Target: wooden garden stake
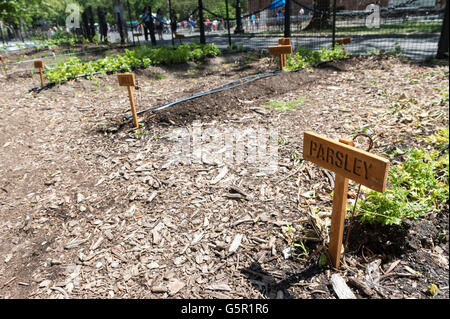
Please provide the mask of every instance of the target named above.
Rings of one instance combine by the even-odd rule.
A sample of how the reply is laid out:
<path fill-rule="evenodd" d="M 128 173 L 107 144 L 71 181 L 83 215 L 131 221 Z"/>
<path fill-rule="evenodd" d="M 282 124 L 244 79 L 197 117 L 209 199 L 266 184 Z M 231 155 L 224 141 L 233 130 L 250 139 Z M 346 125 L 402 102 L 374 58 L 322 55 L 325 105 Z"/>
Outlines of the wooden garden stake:
<path fill-rule="evenodd" d="M 5 74 L 6 79 L 8 79 L 7 69 L 6 66 L 3 56 L 0 56 L 0 61 L 2 64 L 3 69 Z"/>
<path fill-rule="evenodd" d="M 120 87 L 121 86 L 125 86 L 127 87 L 130 101 L 134 124 L 137 129 L 139 126 L 137 115 L 137 113 L 135 103 L 133 92 L 133 87 L 136 86 L 135 75 L 132 73 L 124 73 L 122 74 L 118 74 L 118 79 Z"/>
<path fill-rule="evenodd" d="M 274 55 L 278 55 L 280 59 L 280 69 L 283 70 L 285 66 L 286 58 L 286 54 L 292 54 L 292 46 L 290 45 L 279 45 L 277 46 L 269 46 L 268 48 L 269 54 Z"/>
<path fill-rule="evenodd" d="M 292 46 L 291 39 L 289 38 L 281 38 L 278 40 L 278 44 L 281 45 L 288 45 Z M 283 59 L 283 63 L 285 67 L 287 63 L 287 55 L 285 54 L 282 55 Z"/>
<path fill-rule="evenodd" d="M 34 67 L 39 69 L 40 71 L 41 86 L 43 87 L 44 85 L 44 77 L 43 73 L 44 63 L 42 60 L 37 60 L 39 61 L 34 61 Z"/>
<path fill-rule="evenodd" d="M 350 37 L 346 37 L 346 38 L 339 39 L 334 41 L 334 45 L 335 44 L 343 45 L 351 43 L 352 41 Z"/>
<path fill-rule="evenodd" d="M 335 172 L 335 186 L 333 199 L 331 229 L 330 230 L 330 240 L 328 252 L 332 263 L 334 267 L 339 268 L 340 262 L 342 244 L 347 200 L 348 186 L 349 178 L 376 191 L 380 192 L 384 192 L 386 185 L 389 162 L 387 159 L 354 147 L 352 140 L 342 139 L 338 142 L 312 132 L 304 132 L 303 158 L 327 169 Z"/>
<path fill-rule="evenodd" d="M 186 35 L 182 34 L 175 33 L 175 38 L 178 39 L 179 39 L 179 40 L 180 45 L 182 45 L 182 39 L 186 37 L 184 36 Z"/>

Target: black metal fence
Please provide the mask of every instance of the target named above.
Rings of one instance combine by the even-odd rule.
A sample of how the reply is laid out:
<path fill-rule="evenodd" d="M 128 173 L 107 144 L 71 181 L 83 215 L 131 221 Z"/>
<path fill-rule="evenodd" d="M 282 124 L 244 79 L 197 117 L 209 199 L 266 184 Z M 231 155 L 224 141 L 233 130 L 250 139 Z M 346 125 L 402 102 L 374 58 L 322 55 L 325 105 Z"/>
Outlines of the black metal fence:
<path fill-rule="evenodd" d="M 290 0 L 291 4 L 289 31 L 285 22 L 286 16 L 284 6 L 276 9 L 265 8 L 255 14 L 250 14 L 243 17 L 242 22 L 244 32 L 238 35 L 232 31 L 232 42 L 250 49 L 263 49 L 270 45 L 276 44 L 279 37 L 290 35 L 293 45 L 317 49 L 328 46 L 332 46 L 334 41 L 345 43 L 346 50 L 354 54 L 393 52 L 401 53 L 414 59 L 422 60 L 436 55 L 443 24 L 445 8 L 438 5 L 428 6 L 414 6 L 411 0 L 409 6 L 384 6 L 380 4 L 374 4 L 372 0 L 363 0 L 358 2 L 362 10 L 349 10 L 343 5 L 335 11 L 332 0 L 330 6 L 325 10 L 317 9 L 301 0 Z M 213 40 L 212 35 L 206 40 Z"/>
<path fill-rule="evenodd" d="M 335 41 L 344 43 L 347 51 L 354 54 L 397 52 L 418 60 L 436 56 L 446 8 L 435 0 L 406 0 L 397 6 L 394 1 L 378 0 L 360 0 L 355 8 L 355 1 L 337 0 L 284 0 L 284 5 L 276 7 L 273 0 L 257 1 L 267 5 L 259 7 L 253 6 L 250 12 L 242 15 L 240 21 L 214 13 L 214 8 L 203 7 L 204 39 L 206 43 L 216 43 L 222 50 L 230 47 L 244 49 L 267 49 L 268 46 L 277 44 L 280 37 L 290 36 L 295 49 L 299 46 L 316 49 L 333 45 Z M 199 17 L 199 11 L 197 7 L 189 17 L 178 16 L 176 33 L 184 35 L 183 42 L 202 41 Z M 172 35 L 170 20 L 166 19 L 162 36 L 158 41 L 157 45 L 167 45 L 180 43 Z M 146 43 L 145 37 L 139 25 L 128 25 L 128 42 Z M 108 38 L 110 42 L 119 42 L 120 38 L 117 31 L 117 26 L 111 25 Z M 9 40 L 25 41 L 18 30 L 10 30 L 7 35 Z M 6 37 L 4 27 L 0 35 L 4 43 Z M 313 5 L 321 2 L 321 6 Z"/>

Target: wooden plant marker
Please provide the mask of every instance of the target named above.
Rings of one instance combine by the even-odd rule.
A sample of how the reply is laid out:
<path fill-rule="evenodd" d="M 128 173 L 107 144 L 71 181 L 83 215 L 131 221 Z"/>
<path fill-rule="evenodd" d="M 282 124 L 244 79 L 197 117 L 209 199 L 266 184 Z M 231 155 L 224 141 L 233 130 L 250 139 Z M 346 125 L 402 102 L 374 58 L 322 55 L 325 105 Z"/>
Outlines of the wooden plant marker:
<path fill-rule="evenodd" d="M 334 45 L 335 44 L 343 45 L 351 43 L 352 41 L 350 37 L 346 37 L 346 38 L 339 39 L 334 41 Z"/>
<path fill-rule="evenodd" d="M 185 36 L 184 34 L 179 34 L 175 33 L 175 38 L 178 39 L 179 39 L 180 46 L 182 43 L 182 39 L 186 37 Z"/>
<path fill-rule="evenodd" d="M 2 65 L 5 75 L 6 79 L 8 79 L 8 75 L 6 66 L 3 56 L 0 56 L 0 61 Z"/>
<path fill-rule="evenodd" d="M 292 46 L 291 39 L 292 38 L 281 38 L 278 40 L 278 44 L 281 45 L 288 45 Z M 285 67 L 287 63 L 287 58 L 286 54 L 284 54 L 282 55 L 283 59 L 283 63 Z"/>
<path fill-rule="evenodd" d="M 121 86 L 125 86 L 127 87 L 130 101 L 134 124 L 137 129 L 139 126 L 137 115 L 137 113 L 135 103 L 133 92 L 133 87 L 136 86 L 135 75 L 132 73 L 124 73 L 122 74 L 118 74 L 118 79 L 120 87 Z"/>
<path fill-rule="evenodd" d="M 275 46 L 269 46 L 268 48 L 269 54 L 274 55 L 278 55 L 280 59 L 280 68 L 282 71 L 285 66 L 285 62 L 286 58 L 285 55 L 288 54 L 292 54 L 293 50 L 291 45 L 279 45 Z"/>
<path fill-rule="evenodd" d="M 40 71 L 41 86 L 43 87 L 44 85 L 44 74 L 43 76 L 44 61 L 42 60 L 37 60 L 39 61 L 34 61 L 34 67 L 39 69 Z"/>
<path fill-rule="evenodd" d="M 334 267 L 339 268 L 344 227 L 349 178 L 360 184 L 379 192 L 384 192 L 386 185 L 389 166 L 389 160 L 379 156 L 354 147 L 352 140 L 344 139 L 340 139 L 339 142 L 322 136 L 312 132 L 304 132 L 303 158 L 312 162 L 324 168 L 335 172 L 335 185 L 332 209 L 332 217 L 330 233 L 330 240 L 328 252 Z"/>
<path fill-rule="evenodd" d="M 138 42 L 140 45 L 140 40 L 139 38 L 143 35 L 142 30 L 143 30 L 143 26 L 141 23 L 139 26 L 139 31 L 141 32 L 136 32 L 132 34 L 133 36 L 133 40 L 135 36 L 136 37 L 137 37 Z"/>

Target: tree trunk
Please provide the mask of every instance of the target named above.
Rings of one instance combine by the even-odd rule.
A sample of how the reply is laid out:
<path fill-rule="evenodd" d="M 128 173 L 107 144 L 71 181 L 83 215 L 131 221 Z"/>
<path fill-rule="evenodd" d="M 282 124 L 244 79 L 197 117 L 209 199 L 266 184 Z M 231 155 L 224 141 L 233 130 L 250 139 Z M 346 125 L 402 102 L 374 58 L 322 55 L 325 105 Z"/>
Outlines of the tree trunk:
<path fill-rule="evenodd" d="M 441 35 L 438 46 L 437 56 L 435 56 L 439 59 L 449 58 L 448 54 L 449 52 L 449 12 L 448 3 L 446 3 L 444 11 L 445 9 L 444 19 L 442 28 Z"/>
<path fill-rule="evenodd" d="M 309 24 L 304 30 L 317 30 L 329 29 L 333 26 L 330 21 L 330 0 L 314 0 L 314 7 L 313 16 Z"/>
<path fill-rule="evenodd" d="M 244 33 L 244 30 L 242 25 L 241 14 L 241 7 L 240 0 L 236 0 L 236 27 L 234 31 L 235 35 L 236 34 Z"/>

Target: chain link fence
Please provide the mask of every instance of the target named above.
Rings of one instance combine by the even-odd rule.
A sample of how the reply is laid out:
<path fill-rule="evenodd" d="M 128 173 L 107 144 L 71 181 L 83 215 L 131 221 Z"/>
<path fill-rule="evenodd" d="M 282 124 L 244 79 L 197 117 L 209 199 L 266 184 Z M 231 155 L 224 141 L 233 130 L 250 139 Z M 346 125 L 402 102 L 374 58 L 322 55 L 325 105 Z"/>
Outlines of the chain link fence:
<path fill-rule="evenodd" d="M 157 40 L 157 45 L 167 45 L 194 42 L 214 43 L 224 51 L 231 48 L 265 50 L 268 46 L 277 44 L 280 37 L 290 36 L 295 50 L 299 46 L 315 49 L 333 46 L 334 43 L 344 43 L 346 50 L 353 54 L 368 54 L 390 52 L 400 53 L 417 60 L 422 60 L 436 56 L 443 26 L 446 7 L 446 0 L 237 0 L 234 6 L 229 5 L 229 10 L 238 7 L 238 1 L 248 1 L 248 12 L 242 15 L 240 20 L 215 13 L 214 9 L 202 4 L 202 11 L 197 7 L 188 14 L 177 14 L 176 34 L 172 33 L 170 17 L 164 18 L 161 35 Z M 40 33 L 43 40 L 50 37 L 47 26 L 43 26 L 38 30 L 30 30 L 22 34 L 19 29 L 2 28 L 0 34 L 3 45 L 9 41 L 26 42 L 26 38 Z M 136 18 L 137 21 L 125 20 L 128 38 L 124 41 L 135 44 L 151 43 L 146 38 L 140 18 Z M 113 43 L 123 41 L 119 34 L 117 25 L 109 25 L 108 40 Z M 153 12 L 155 31 L 160 22 Z M 200 10 L 203 14 L 203 29 L 200 22 Z M 445 44 L 448 52 L 448 37 Z M 100 28 L 96 23 L 97 35 Z M 223 0 L 228 4 L 231 0 Z"/>

